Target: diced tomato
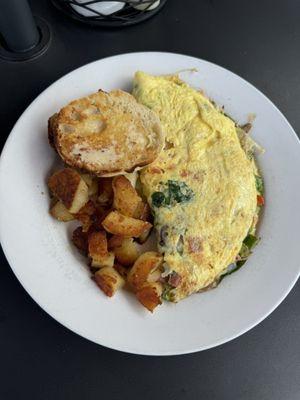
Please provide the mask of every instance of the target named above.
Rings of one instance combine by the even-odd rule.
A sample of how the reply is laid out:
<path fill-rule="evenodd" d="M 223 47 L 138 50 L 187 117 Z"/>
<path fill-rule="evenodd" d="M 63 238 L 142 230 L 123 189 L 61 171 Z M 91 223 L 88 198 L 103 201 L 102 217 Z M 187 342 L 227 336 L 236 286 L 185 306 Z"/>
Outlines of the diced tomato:
<path fill-rule="evenodd" d="M 257 195 L 257 202 L 258 206 L 260 206 L 264 205 L 265 201 L 263 196 L 261 195 Z"/>

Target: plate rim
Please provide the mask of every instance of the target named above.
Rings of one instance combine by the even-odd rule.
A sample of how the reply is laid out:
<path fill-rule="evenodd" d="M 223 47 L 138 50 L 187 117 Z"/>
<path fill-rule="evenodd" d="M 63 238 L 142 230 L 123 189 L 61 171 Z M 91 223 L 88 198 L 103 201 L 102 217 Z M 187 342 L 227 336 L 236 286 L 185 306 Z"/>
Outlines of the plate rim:
<path fill-rule="evenodd" d="M 19 277 L 17 270 L 13 265 L 5 239 L 3 224 L 0 224 L 0 242 L 3 252 L 12 271 L 21 285 L 34 302 L 53 319 L 61 325 L 65 327 L 72 332 L 96 344 L 110 349 L 132 354 L 152 356 L 171 356 L 195 353 L 217 347 L 233 340 L 249 331 L 259 324 L 269 316 L 284 300 L 294 287 L 300 275 L 300 266 L 299 264 L 298 272 L 285 291 L 265 314 L 237 333 L 222 339 L 210 345 L 187 348 L 183 351 L 179 349 L 170 351 L 160 352 L 139 351 L 133 347 L 126 350 L 122 348 L 100 343 L 93 339 L 85 336 L 76 329 L 69 327 L 68 323 L 55 316 L 48 310 L 48 306 L 39 304 L 31 294 L 30 288 L 27 288 Z M 298 146 L 300 145 L 300 139 L 297 135 L 293 127 L 278 107 L 259 89 L 242 77 L 234 72 L 220 65 L 201 58 L 174 52 L 152 51 L 142 51 L 138 52 L 131 52 L 118 54 L 98 59 L 74 69 L 56 80 L 44 89 L 25 109 L 18 118 L 7 137 L 0 154 L 0 186 L 1 184 L 1 167 L 4 162 L 6 155 L 6 151 L 10 143 L 16 135 L 17 127 L 22 121 L 25 115 L 30 112 L 31 107 L 49 90 L 67 77 L 78 71 L 83 70 L 88 66 L 107 60 L 119 59 L 125 56 L 141 56 L 145 54 L 151 55 L 183 57 L 215 67 L 236 77 L 264 98 L 276 111 L 288 126 Z M 2 207 L 0 202 L 0 216 L 2 213 Z"/>

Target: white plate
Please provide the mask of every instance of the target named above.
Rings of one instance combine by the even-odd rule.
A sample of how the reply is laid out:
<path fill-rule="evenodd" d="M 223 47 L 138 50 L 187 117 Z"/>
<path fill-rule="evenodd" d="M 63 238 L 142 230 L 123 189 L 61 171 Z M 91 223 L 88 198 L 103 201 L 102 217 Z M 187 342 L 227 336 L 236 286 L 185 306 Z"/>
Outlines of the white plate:
<path fill-rule="evenodd" d="M 48 313 L 66 327 L 88 339 L 105 346 L 127 352 L 151 355 L 166 355 L 188 353 L 206 349 L 226 342 L 242 334 L 260 322 L 277 307 L 294 285 L 299 275 L 300 177 L 300 144 L 292 128 L 277 108 L 260 92 L 240 77 L 218 66 L 202 60 L 177 54 L 159 53 L 137 53 L 117 56 L 97 61 L 73 71 L 50 86 L 30 105 L 17 122 L 7 141 L 1 157 L 0 172 L 0 237 L 5 254 L 16 276 L 33 299 Z M 261 241 L 244 267 L 238 272 L 225 279 L 217 289 L 202 294 L 194 295 L 178 304 L 164 304 L 152 315 L 139 305 L 133 296 L 122 291 L 112 299 L 105 297 L 91 280 L 85 266 L 85 261 L 77 255 L 69 240 L 70 231 L 65 224 L 57 222 L 49 216 L 46 180 L 55 159 L 54 151 L 49 147 L 47 140 L 47 118 L 72 99 L 84 96 L 101 88 L 108 90 L 116 88 L 130 89 L 134 72 L 139 69 L 154 74 L 172 73 L 185 68 L 197 68 L 199 73 L 185 73 L 181 76 L 195 87 L 201 88 L 239 122 L 246 122 L 249 113 L 257 114 L 252 135 L 267 151 L 259 160 L 266 184 L 266 204 L 260 228 Z"/>

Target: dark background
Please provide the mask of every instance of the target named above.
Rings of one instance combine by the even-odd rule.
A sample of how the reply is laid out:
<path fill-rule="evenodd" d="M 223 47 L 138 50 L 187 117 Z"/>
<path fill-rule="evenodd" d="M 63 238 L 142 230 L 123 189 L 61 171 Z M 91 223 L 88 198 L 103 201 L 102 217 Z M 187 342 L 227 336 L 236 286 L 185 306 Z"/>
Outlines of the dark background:
<path fill-rule="evenodd" d="M 143 357 L 116 352 L 91 343 L 67 330 L 42 311 L 18 283 L 1 252 L 0 257 L 0 400 L 28 399 L 32 400 L 101 399 L 142 399 L 275 400 L 300 400 L 300 323 L 299 310 L 300 298 L 299 283 L 280 306 L 261 324 L 241 337 L 220 347 L 191 355 L 171 357 Z M 148 50 L 171 51 L 199 57 L 219 64 L 239 74 L 263 91 L 283 112 L 296 130 L 300 130 L 300 1 L 296 0 L 170 0 L 161 12 L 151 20 L 136 26 L 118 30 L 101 30 L 77 24 L 63 16 L 46 0 L 32 0 L 31 5 L 35 14 L 46 19 L 51 26 L 53 35 L 51 47 L 43 56 L 33 61 L 21 63 L 0 62 L 0 99 L 1 147 L 17 119 L 34 98 L 50 84 L 68 72 L 91 61 L 115 54 Z M 281 267 L 288 268 L 288 254 L 286 264 Z"/>

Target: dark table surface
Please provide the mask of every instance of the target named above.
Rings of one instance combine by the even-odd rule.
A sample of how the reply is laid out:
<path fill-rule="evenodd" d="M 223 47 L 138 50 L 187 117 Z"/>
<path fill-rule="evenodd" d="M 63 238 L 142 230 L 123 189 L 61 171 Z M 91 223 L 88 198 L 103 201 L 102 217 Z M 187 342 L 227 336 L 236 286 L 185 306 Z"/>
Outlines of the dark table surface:
<path fill-rule="evenodd" d="M 300 400 L 300 289 L 299 282 L 282 304 L 261 324 L 238 339 L 214 349 L 190 355 L 171 357 L 142 357 L 109 350 L 88 341 L 67 330 L 46 314 L 27 294 L 18 282 L 1 252 L 0 264 L 0 399 L 7 400 L 29 399 L 33 400 L 100 399 L 145 399 L 272 400 Z M 92 61 L 111 55 L 136 51 L 153 50 L 178 52 L 206 59 L 234 71 L 262 90 L 284 113 L 296 130 L 300 131 L 300 0 L 170 0 L 160 14 L 148 21 L 136 26 L 119 30 L 99 30 L 75 23 L 59 13 L 47 0 L 32 0 L 31 4 L 35 14 L 46 19 L 51 27 L 53 36 L 51 47 L 43 56 L 33 61 L 21 63 L 0 62 L 0 79 L 1 147 L 18 117 L 34 98 L 51 83 L 73 69 Z"/>

